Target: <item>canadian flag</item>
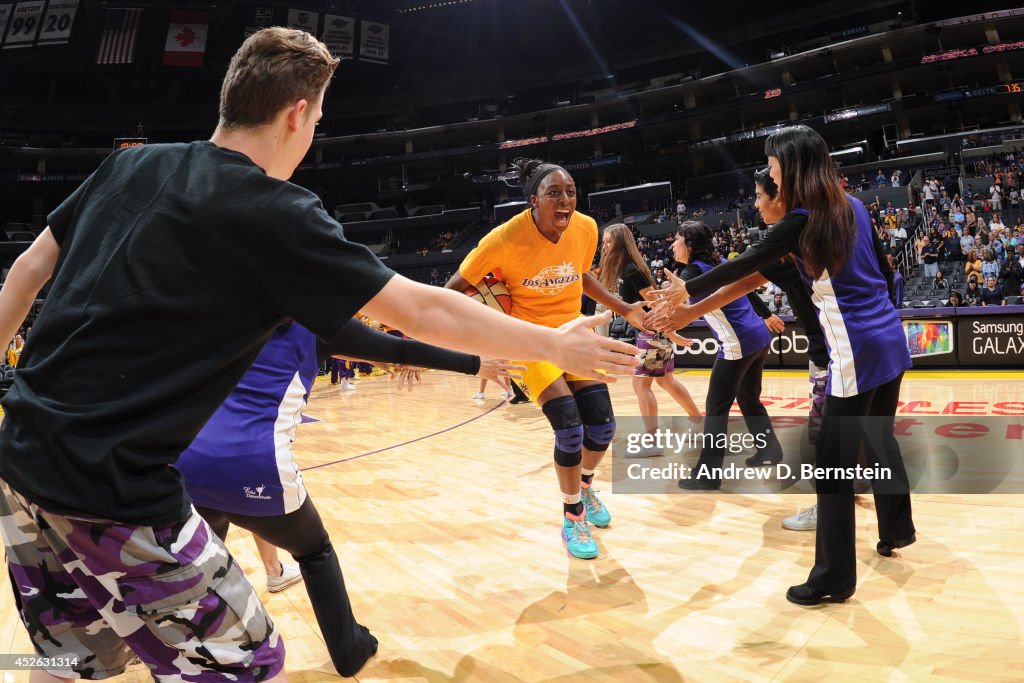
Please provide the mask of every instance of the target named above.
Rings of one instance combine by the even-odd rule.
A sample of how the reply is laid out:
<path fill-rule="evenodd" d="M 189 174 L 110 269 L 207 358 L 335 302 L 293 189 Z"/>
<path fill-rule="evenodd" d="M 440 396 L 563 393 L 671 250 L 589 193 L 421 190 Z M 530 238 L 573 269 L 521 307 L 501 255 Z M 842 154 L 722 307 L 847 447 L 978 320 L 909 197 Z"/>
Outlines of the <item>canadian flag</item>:
<path fill-rule="evenodd" d="M 208 29 L 209 16 L 207 12 L 199 11 L 176 10 L 172 12 L 165 46 L 164 65 L 179 66 L 203 66 Z"/>

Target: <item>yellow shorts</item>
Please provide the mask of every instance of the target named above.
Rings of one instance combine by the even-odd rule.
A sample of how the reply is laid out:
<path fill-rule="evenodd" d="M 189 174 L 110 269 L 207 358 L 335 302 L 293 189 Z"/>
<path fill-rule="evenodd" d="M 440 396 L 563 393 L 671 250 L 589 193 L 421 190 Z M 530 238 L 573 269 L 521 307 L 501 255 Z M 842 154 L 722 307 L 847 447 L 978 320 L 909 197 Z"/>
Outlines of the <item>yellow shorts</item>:
<path fill-rule="evenodd" d="M 522 381 L 517 382 L 534 403 L 538 403 L 538 397 L 552 384 L 563 375 L 567 381 L 581 381 L 595 378 L 574 375 L 566 372 L 549 362 L 531 361 L 513 361 L 512 364 L 522 365 L 526 366 Z"/>

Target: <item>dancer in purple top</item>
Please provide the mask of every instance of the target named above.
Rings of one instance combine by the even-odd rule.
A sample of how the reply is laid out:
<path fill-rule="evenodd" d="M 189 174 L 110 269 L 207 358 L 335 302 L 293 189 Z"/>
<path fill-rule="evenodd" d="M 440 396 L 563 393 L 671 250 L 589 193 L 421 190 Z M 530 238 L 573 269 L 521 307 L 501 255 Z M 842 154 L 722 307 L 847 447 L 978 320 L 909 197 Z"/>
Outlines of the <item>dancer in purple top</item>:
<path fill-rule="evenodd" d="M 731 261 L 685 283 L 679 279 L 649 314 L 647 324 L 657 329 L 677 329 L 764 283 L 757 269 L 791 254 L 811 292 L 829 348 L 830 362 L 824 421 L 816 452 L 817 468 L 856 467 L 861 444 L 870 462 L 892 469 L 892 486 L 880 491 L 876 481 L 875 500 L 879 526 L 878 552 L 884 557 L 916 540 L 905 469 L 893 429 L 901 379 L 911 363 L 898 315 L 888 295 L 893 278 L 863 203 L 843 192 L 826 144 L 818 133 L 805 126 L 792 126 L 772 134 L 765 143 L 771 173 L 788 214 L 770 228 L 762 240 Z M 855 520 L 852 481 L 848 479 L 817 480 L 818 516 L 815 563 L 806 583 L 789 588 L 787 599 L 801 605 L 845 601 L 856 588 Z M 687 299 L 716 292 L 696 305 L 686 306 Z M 841 419 L 870 417 L 874 420 Z"/>
<path fill-rule="evenodd" d="M 695 470 L 696 476 L 679 480 L 678 487 L 689 490 L 717 490 L 722 484 L 715 471 L 722 466 L 726 451 L 722 438 L 726 434 L 730 407 L 734 400 L 738 403 L 749 433 L 764 435 L 764 445 L 745 463 L 752 467 L 782 462 L 782 448 L 771 425 L 767 411 L 760 399 L 763 368 L 769 352 L 771 337 L 767 325 L 771 314 L 758 296 L 752 294 L 705 313 L 704 318 L 721 347 L 712 369 L 705 404 L 706 417 L 703 432 L 714 437 L 705 441 Z M 680 275 L 683 281 L 698 278 L 723 260 L 713 245 L 711 230 L 702 222 L 688 221 L 680 225 L 672 248 L 676 261 L 685 265 Z"/>

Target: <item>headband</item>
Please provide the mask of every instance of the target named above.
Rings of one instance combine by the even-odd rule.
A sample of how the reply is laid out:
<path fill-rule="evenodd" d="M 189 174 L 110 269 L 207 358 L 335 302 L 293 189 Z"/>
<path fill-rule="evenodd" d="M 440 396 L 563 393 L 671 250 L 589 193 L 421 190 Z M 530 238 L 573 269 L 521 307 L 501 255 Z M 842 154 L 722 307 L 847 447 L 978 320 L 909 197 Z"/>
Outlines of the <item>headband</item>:
<path fill-rule="evenodd" d="M 535 194 L 542 180 L 549 174 L 556 171 L 564 171 L 566 170 L 557 164 L 543 163 L 538 166 L 530 177 L 527 185 L 525 194 L 527 198 Z"/>

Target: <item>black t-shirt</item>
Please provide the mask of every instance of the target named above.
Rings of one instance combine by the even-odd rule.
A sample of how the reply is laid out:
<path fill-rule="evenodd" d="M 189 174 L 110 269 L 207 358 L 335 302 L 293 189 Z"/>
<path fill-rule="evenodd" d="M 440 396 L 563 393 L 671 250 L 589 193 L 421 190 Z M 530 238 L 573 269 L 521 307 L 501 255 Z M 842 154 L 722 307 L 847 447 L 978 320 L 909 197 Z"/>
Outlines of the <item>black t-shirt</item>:
<path fill-rule="evenodd" d="M 921 254 L 923 262 L 927 264 L 932 264 L 937 262 L 938 256 L 936 249 L 932 245 L 922 246 Z"/>
<path fill-rule="evenodd" d="M 619 298 L 629 305 L 643 299 L 640 291 L 651 286 L 646 276 L 631 260 L 623 266 L 620 277 L 619 288 Z"/>
<path fill-rule="evenodd" d="M 115 153 L 49 217 L 49 226 L 61 249 L 49 295 L 23 352 L 13 386 L 2 403 L 7 415 L 0 430 L 0 476 L 15 489 L 47 510 L 138 524 L 160 524 L 184 519 L 190 503 L 173 463 L 245 373 L 277 325 L 291 318 L 327 340 L 394 275 L 364 247 L 345 240 L 340 226 L 324 210 L 316 195 L 291 183 L 271 178 L 247 157 L 204 141 L 189 144 L 151 145 Z"/>
<path fill-rule="evenodd" d="M 991 290 L 986 287 L 980 290 L 980 295 L 979 299 L 982 304 L 989 306 L 998 306 L 1002 305 L 1003 297 L 1002 291 L 998 286 L 993 290 Z"/>

